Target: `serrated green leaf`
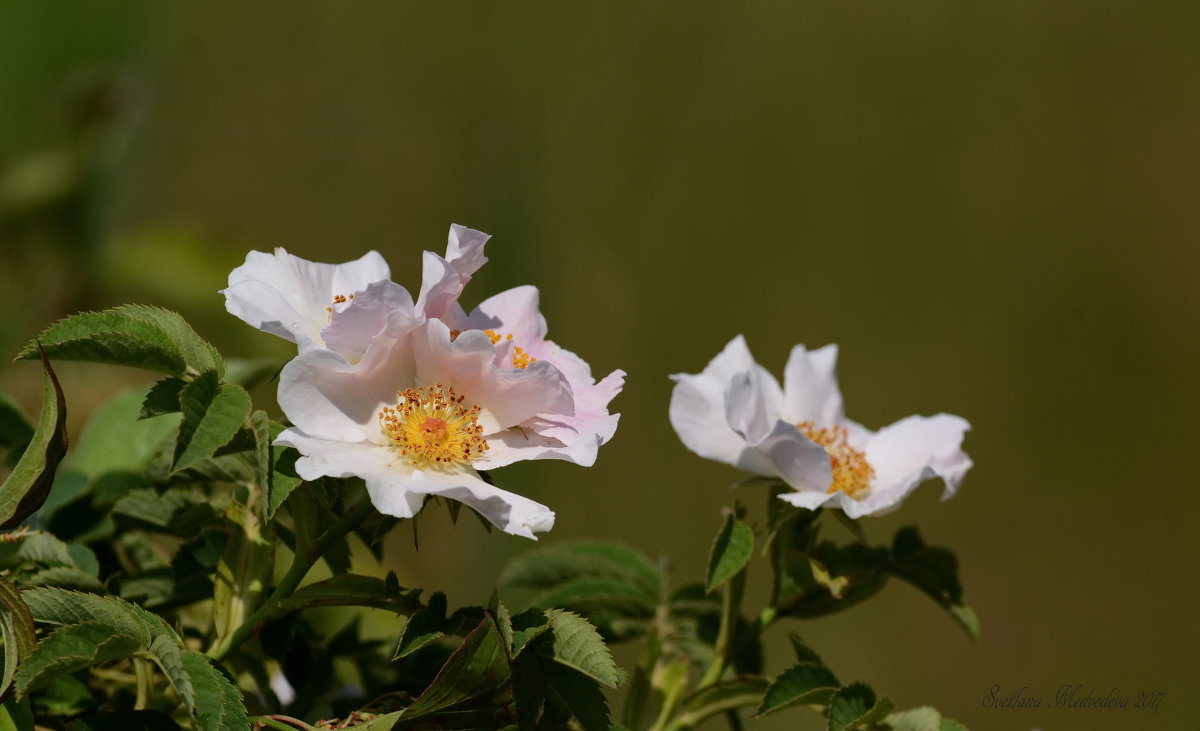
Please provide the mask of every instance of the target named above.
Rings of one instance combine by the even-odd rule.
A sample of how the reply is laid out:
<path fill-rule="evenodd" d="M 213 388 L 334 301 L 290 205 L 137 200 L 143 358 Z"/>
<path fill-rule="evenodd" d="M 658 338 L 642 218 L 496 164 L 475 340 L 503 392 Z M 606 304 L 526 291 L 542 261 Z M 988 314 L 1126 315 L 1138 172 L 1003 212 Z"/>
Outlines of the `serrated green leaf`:
<path fill-rule="evenodd" d="M 745 707 L 759 707 L 770 684 L 765 678 L 749 676 L 728 680 L 708 686 L 697 691 L 684 700 L 680 708 L 676 723 L 681 728 L 690 728 L 703 720 L 719 713 Z"/>
<path fill-rule="evenodd" d="M 265 440 L 256 428 L 256 436 L 259 440 L 258 452 L 261 466 L 264 456 L 263 452 L 264 446 L 268 449 L 270 474 L 265 476 L 269 481 L 267 491 L 266 510 L 268 520 L 273 519 L 276 512 L 302 480 L 296 475 L 294 466 L 299 454 L 295 449 L 282 446 L 272 446 L 275 440 L 284 429 L 283 425 L 272 421 L 269 425 Z"/>
<path fill-rule="evenodd" d="M 740 572 L 747 564 L 752 556 L 754 539 L 752 528 L 731 513 L 726 519 L 711 549 L 706 576 L 706 589 L 710 592 L 727 582 Z"/>
<path fill-rule="evenodd" d="M 132 366 L 176 376 L 193 375 L 211 370 L 223 375 L 224 365 L 215 349 L 197 335 L 181 316 L 173 312 L 143 305 L 126 305 L 99 312 L 87 312 L 71 316 L 53 324 L 38 337 L 50 357 Z M 19 360 L 37 357 L 37 342 L 29 344 L 18 356 Z"/>
<path fill-rule="evenodd" d="M 0 576 L 0 629 L 3 635 L 3 672 L 0 678 L 0 698 L 6 696 L 21 662 L 30 654 L 37 642 L 32 613 L 15 586 L 5 576 Z"/>
<path fill-rule="evenodd" d="M 511 642 L 511 655 L 513 659 L 518 658 L 526 647 L 534 640 L 551 629 L 551 624 L 545 613 L 536 608 L 531 608 L 513 616 L 511 620 L 512 637 Z"/>
<path fill-rule="evenodd" d="M 249 394 L 240 386 L 219 383 L 216 371 L 209 371 L 194 380 L 181 391 L 180 404 L 183 417 L 180 428 L 172 471 L 176 472 L 185 469 L 210 456 L 235 436 L 250 412 L 251 402 Z"/>
<path fill-rule="evenodd" d="M 168 377 L 159 380 L 151 387 L 143 401 L 138 419 L 144 419 L 180 411 L 180 396 L 182 389 L 188 384 L 180 378 Z"/>
<path fill-rule="evenodd" d="M 92 412 L 69 456 L 64 460 L 63 469 L 83 475 L 89 482 L 94 483 L 112 473 L 128 473 L 141 474 L 160 450 L 166 438 L 177 428 L 180 418 L 176 413 L 145 420 L 137 420 L 146 394 L 146 388 L 134 388 L 121 392 L 106 400 Z M 54 502 L 56 496 L 52 494 L 49 501 Z"/>
<path fill-rule="evenodd" d="M 447 621 L 446 616 L 447 604 L 445 594 L 436 591 L 429 599 L 426 606 L 412 615 L 402 631 L 400 639 L 392 657 L 393 661 L 400 659 L 445 636 L 443 629 Z"/>
<path fill-rule="evenodd" d="M 883 720 L 892 731 L 941 731 L 941 714 L 934 707 L 924 706 L 899 712 L 892 713 Z"/>
<path fill-rule="evenodd" d="M 49 586 L 98 593 L 105 591 L 104 584 L 95 577 L 75 567 L 63 566 L 57 566 L 36 572 L 23 582 L 23 586 L 30 587 Z"/>
<path fill-rule="evenodd" d="M 838 690 L 831 699 L 830 703 L 828 731 L 844 731 L 855 727 L 867 717 L 876 704 L 875 692 L 868 686 L 862 683 L 854 683 Z"/>
<path fill-rule="evenodd" d="M 802 640 L 800 636 L 794 633 L 789 633 L 789 640 L 793 648 L 794 653 L 799 663 L 807 663 L 819 665 L 824 665 L 818 654 Z"/>
<path fill-rule="evenodd" d="M 345 574 L 304 586 L 289 597 L 273 603 L 274 611 L 280 614 L 305 608 L 329 606 L 360 606 L 388 610 L 400 615 L 411 615 L 422 609 L 418 590 L 409 590 L 374 577 L 352 574 Z"/>
<path fill-rule="evenodd" d="M 764 694 L 761 704 L 756 711 L 757 716 L 769 714 L 802 703 L 824 703 L 835 693 L 839 685 L 835 675 L 824 666 L 810 663 L 802 663 L 787 670 L 772 682 Z"/>
<path fill-rule="evenodd" d="M 42 639 L 20 665 L 15 676 L 15 687 L 18 698 L 22 698 L 57 674 L 69 673 L 108 661 L 130 657 L 143 648 L 144 644 L 138 636 L 114 632 L 113 626 L 104 623 L 91 621 L 60 628 Z"/>
<path fill-rule="evenodd" d="M 28 606 L 35 621 L 41 623 L 68 626 L 84 623 L 100 624 L 109 627 L 113 632 L 136 638 L 142 646 L 148 647 L 156 634 L 169 630 L 159 617 L 119 598 L 49 587 L 39 587 L 22 591 L 22 597 Z"/>
<path fill-rule="evenodd" d="M 56 376 L 44 351 L 35 350 L 35 355 L 40 352 L 44 370 L 42 410 L 35 430 L 19 460 L 0 486 L 0 530 L 15 527 L 40 508 L 45 501 L 53 484 L 56 470 L 67 451 L 66 402 Z"/>
<path fill-rule="evenodd" d="M 616 688 L 625 680 L 625 674 L 615 663 L 608 648 L 596 628 L 581 616 L 564 610 L 551 609 L 544 612 L 549 622 L 552 641 L 546 654 L 549 659 L 578 671 L 611 688 Z"/>
<path fill-rule="evenodd" d="M 509 659 L 502 639 L 492 619 L 486 616 L 468 635 L 447 661 L 431 685 L 404 712 L 401 718 L 409 719 L 431 714 L 491 692 L 506 682 L 512 674 Z"/>
<path fill-rule="evenodd" d="M 250 725 L 240 692 L 212 662 L 209 658 L 197 652 L 188 651 L 182 653 L 181 664 L 191 681 L 195 694 L 195 709 L 192 715 L 198 731 L 245 731 Z"/>

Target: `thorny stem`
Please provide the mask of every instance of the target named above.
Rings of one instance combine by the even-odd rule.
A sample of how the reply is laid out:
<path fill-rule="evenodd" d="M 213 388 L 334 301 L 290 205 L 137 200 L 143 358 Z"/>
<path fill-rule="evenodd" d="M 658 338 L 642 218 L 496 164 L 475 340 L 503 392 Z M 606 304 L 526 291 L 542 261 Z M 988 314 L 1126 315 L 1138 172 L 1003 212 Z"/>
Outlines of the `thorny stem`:
<path fill-rule="evenodd" d="M 331 545 L 355 528 L 373 509 L 371 502 L 365 499 L 344 515 L 318 538 L 311 550 L 304 552 L 298 547 L 291 566 L 269 597 L 259 606 L 257 610 L 219 645 L 209 650 L 208 655 L 219 662 L 248 640 L 268 617 L 276 603 L 291 596 L 312 567 Z"/>

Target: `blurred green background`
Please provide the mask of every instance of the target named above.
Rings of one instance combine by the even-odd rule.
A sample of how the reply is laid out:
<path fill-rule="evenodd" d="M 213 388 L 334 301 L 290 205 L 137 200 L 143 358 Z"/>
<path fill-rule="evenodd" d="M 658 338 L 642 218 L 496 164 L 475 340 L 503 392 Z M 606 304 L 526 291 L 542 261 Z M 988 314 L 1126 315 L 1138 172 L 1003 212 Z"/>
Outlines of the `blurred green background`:
<path fill-rule="evenodd" d="M 737 472 L 687 453 L 666 421 L 670 372 L 696 372 L 735 334 L 744 332 L 760 362 L 779 374 L 792 344 L 841 344 L 841 380 L 851 417 L 875 428 L 912 413 L 956 412 L 974 424 L 965 446 L 977 463 L 956 500 L 938 503 L 939 486 L 926 486 L 897 513 L 865 522 L 879 541 L 907 522 L 959 553 L 967 596 L 983 618 L 983 641 L 972 646 L 945 615 L 911 588 L 894 583 L 869 604 L 798 628 L 844 679 L 864 678 L 903 707 L 931 703 L 976 729 L 1182 729 L 1198 643 L 1195 515 L 1200 498 L 1186 468 L 1197 431 L 1200 301 L 1195 178 L 1200 156 L 1199 6 L 1097 2 L 907 3 L 336 3 L 0 2 L 0 282 L 9 304 L 0 316 L 0 347 L 11 354 L 55 317 L 137 300 L 179 310 L 228 355 L 288 355 L 288 347 L 227 315 L 217 291 L 248 250 L 280 246 L 317 261 L 344 261 L 376 248 L 389 259 L 396 280 L 416 290 L 421 249 L 442 250 L 451 221 L 492 232 L 491 261 L 467 289 L 466 304 L 518 283 L 539 285 L 554 339 L 590 360 L 596 373 L 627 369 L 620 431 L 591 470 L 553 462 L 507 469 L 498 478 L 558 510 L 558 526 L 543 542 L 605 535 L 672 558 L 679 580 L 697 579 Z M 441 512 L 423 521 L 419 555 L 405 536 L 390 551 L 403 582 L 448 592 L 451 603 L 483 602 L 504 559 L 532 546 L 466 522 L 453 531 Z M 1066 684 L 1168 693 L 1158 715 L 1132 710 L 987 710 L 980 703 L 992 685 L 1047 697 Z M 144 375 L 114 367 L 62 366 L 75 431 L 93 404 Z M 38 369 L 23 363 L 0 370 L 0 389 L 36 411 Z M 816 720 L 794 711 L 757 728 L 812 728 Z M 778 670 L 790 655 L 781 629 L 769 651 Z"/>

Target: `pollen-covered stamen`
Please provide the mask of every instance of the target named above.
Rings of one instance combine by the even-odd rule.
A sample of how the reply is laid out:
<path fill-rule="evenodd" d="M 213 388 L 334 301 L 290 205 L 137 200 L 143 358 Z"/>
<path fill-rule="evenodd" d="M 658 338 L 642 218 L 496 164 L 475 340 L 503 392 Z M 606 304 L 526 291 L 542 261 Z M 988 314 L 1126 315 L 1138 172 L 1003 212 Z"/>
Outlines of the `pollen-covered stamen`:
<path fill-rule="evenodd" d="M 464 397 L 439 383 L 432 386 L 406 389 L 397 393 L 396 407 L 383 407 L 378 416 L 384 434 L 414 466 L 425 468 L 472 461 L 489 448 L 486 440 L 482 436 L 483 427 L 478 424 L 479 406 L 463 407 Z"/>
<path fill-rule="evenodd" d="M 796 425 L 807 438 L 825 448 L 829 456 L 833 479 L 827 493 L 835 493 L 839 490 L 856 499 L 867 490 L 875 471 L 867 460 L 865 454 L 850 445 L 848 430 L 842 426 L 816 428 L 812 421 L 804 421 Z"/>
<path fill-rule="evenodd" d="M 331 306 L 326 307 L 326 309 L 330 319 L 332 318 L 333 310 L 334 310 L 333 305 L 342 304 L 354 299 L 355 295 L 354 294 L 346 295 L 339 294 L 335 295 Z"/>

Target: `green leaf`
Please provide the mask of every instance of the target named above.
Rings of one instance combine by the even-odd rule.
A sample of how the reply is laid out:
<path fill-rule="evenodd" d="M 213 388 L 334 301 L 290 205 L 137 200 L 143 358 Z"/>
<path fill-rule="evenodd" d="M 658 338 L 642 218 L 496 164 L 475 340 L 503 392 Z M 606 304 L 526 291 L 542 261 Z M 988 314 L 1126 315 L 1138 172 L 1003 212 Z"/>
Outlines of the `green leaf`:
<path fill-rule="evenodd" d="M 744 707 L 756 707 L 760 705 L 770 684 L 765 678 L 748 676 L 728 680 L 700 689 L 684 700 L 680 708 L 676 723 L 682 728 L 688 728 L 716 714 Z"/>
<path fill-rule="evenodd" d="M 506 682 L 511 675 L 511 668 L 502 638 L 493 620 L 488 616 L 468 635 L 447 661 L 433 682 L 404 712 L 402 718 L 408 719 L 431 714 L 491 692 Z"/>
<path fill-rule="evenodd" d="M 0 678 L 0 697 L 6 696 L 15 676 L 18 667 L 34 648 L 37 643 L 32 613 L 17 589 L 7 578 L 0 576 L 0 629 L 3 635 L 3 672 Z"/>
<path fill-rule="evenodd" d="M 754 538 L 752 529 L 734 515 L 729 514 L 711 549 L 706 577 L 706 590 L 710 592 L 727 582 L 740 572 L 748 563 L 753 553 Z"/>
<path fill-rule="evenodd" d="M 57 566 L 36 572 L 23 582 L 24 586 L 29 587 L 48 586 L 99 593 L 105 591 L 105 585 L 94 576 L 75 567 Z"/>
<path fill-rule="evenodd" d="M 518 658 L 526 647 L 534 640 L 551 629 L 551 623 L 544 612 L 536 608 L 531 608 L 512 617 L 511 622 L 512 633 L 510 651 L 513 659 Z"/>
<path fill-rule="evenodd" d="M 180 411 L 180 393 L 187 384 L 181 379 L 173 377 L 167 377 L 158 381 L 151 387 L 143 401 L 138 419 L 144 419 Z"/>
<path fill-rule="evenodd" d="M 942 718 L 940 713 L 933 707 L 925 706 L 904 711 L 892 713 L 882 720 L 893 731 L 941 731 Z"/>
<path fill-rule="evenodd" d="M 446 623 L 446 612 L 447 604 L 445 594 L 436 591 L 430 598 L 426 606 L 412 615 L 402 631 L 400 639 L 392 658 L 393 661 L 400 659 L 445 636 L 443 628 Z"/>
<path fill-rule="evenodd" d="M 208 523 L 219 517 L 210 499 L 198 490 L 191 488 L 169 488 L 161 493 L 151 488 L 142 488 L 129 491 L 117 500 L 112 509 L 112 514 L 133 520 L 138 527 L 163 531 L 186 537 L 194 536 Z"/>
<path fill-rule="evenodd" d="M 625 680 L 625 674 L 615 663 L 608 648 L 596 628 L 582 617 L 564 610 L 550 609 L 544 612 L 549 621 L 552 638 L 546 656 L 558 663 L 574 669 L 611 688 L 616 688 Z"/>
<path fill-rule="evenodd" d="M 499 582 L 501 587 L 538 590 L 553 589 L 569 581 L 581 579 L 611 579 L 625 582 L 641 591 L 648 602 L 656 603 L 659 597 L 661 580 L 657 570 L 640 552 L 618 543 L 585 541 L 559 544 L 526 553 L 509 562 L 500 575 Z"/>
<path fill-rule="evenodd" d="M 238 432 L 249 413 L 251 406 L 250 396 L 242 387 L 228 384 L 219 384 L 216 371 L 208 371 L 181 390 L 180 403 L 183 419 L 180 428 L 172 471 L 177 472 L 186 468 L 213 454 L 216 450 L 229 442 Z"/>
<path fill-rule="evenodd" d="M 126 305 L 99 312 L 88 312 L 71 316 L 54 323 L 38 337 L 49 356 L 65 360 L 79 360 L 137 367 L 174 376 L 194 375 L 212 370 L 223 376 L 224 365 L 215 349 L 197 335 L 181 316 L 173 312 L 143 305 Z M 37 342 L 29 344 L 18 356 L 19 360 L 37 358 Z"/>
<path fill-rule="evenodd" d="M 412 615 L 423 608 L 419 598 L 420 590 L 406 590 L 394 582 L 394 574 L 389 574 L 391 581 L 355 574 L 345 574 L 304 586 L 285 599 L 275 602 L 273 606 L 280 614 L 305 608 L 327 606 L 360 606 L 388 610 L 400 615 Z"/>
<path fill-rule="evenodd" d="M 134 388 L 122 392 L 106 400 L 92 412 L 69 456 L 64 461 L 63 468 L 82 474 L 92 484 L 111 473 L 143 473 L 147 465 L 159 452 L 165 439 L 177 428 L 180 416 L 166 415 L 152 419 L 138 420 L 141 406 L 146 396 L 146 388 Z"/>
<path fill-rule="evenodd" d="M 198 731 L 245 731 L 250 725 L 239 689 L 205 656 L 197 652 L 187 651 L 182 654 L 181 665 L 193 684 L 196 700 L 193 715 Z"/>
<path fill-rule="evenodd" d="M 897 532 L 893 542 L 892 559 L 888 571 L 919 589 L 948 611 L 964 630 L 972 641 L 978 641 L 980 629 L 978 618 L 972 609 L 962 602 L 962 588 L 958 575 L 957 559 L 952 552 L 944 548 L 926 546 L 915 527 L 906 527 Z"/>
<path fill-rule="evenodd" d="M 764 694 L 762 701 L 755 714 L 759 716 L 769 714 L 799 704 L 825 703 L 836 691 L 839 684 L 833 673 L 823 666 L 809 663 L 802 663 L 787 670 L 772 682 Z"/>
<path fill-rule="evenodd" d="M 144 647 L 141 637 L 115 632 L 112 627 L 104 623 L 91 621 L 76 624 L 58 629 L 41 640 L 16 671 L 15 684 L 17 696 L 22 698 L 55 675 L 69 673 L 112 660 L 130 657 Z"/>
<path fill-rule="evenodd" d="M 39 587 L 22 591 L 22 597 L 28 606 L 36 622 L 64 626 L 76 625 L 82 623 L 100 624 L 109 627 L 113 632 L 136 638 L 142 646 L 148 648 L 155 634 L 170 631 L 160 618 L 130 603 L 115 597 L 98 595 L 49 587 Z"/>
<path fill-rule="evenodd" d="M 15 527 L 40 508 L 47 498 L 54 481 L 55 471 L 67 451 L 66 402 L 56 376 L 44 351 L 35 350 L 35 354 L 40 351 L 44 370 L 42 409 L 37 426 L 20 459 L 0 487 L 0 530 Z"/>
<path fill-rule="evenodd" d="M 38 716 L 65 716 L 76 717 L 96 707 L 99 701 L 95 698 L 87 684 L 72 675 L 58 675 L 45 686 L 31 699 L 34 710 Z"/>
<path fill-rule="evenodd" d="M 0 731 L 35 731 L 35 722 L 28 702 L 20 702 L 10 697 L 0 706 Z"/>
<path fill-rule="evenodd" d="M 970 731 L 967 727 L 956 720 L 943 718 L 939 727 L 939 731 Z"/>
<path fill-rule="evenodd" d="M 564 582 L 536 596 L 532 604 L 543 609 L 558 608 L 569 608 L 585 615 L 615 613 L 621 616 L 648 619 L 654 616 L 657 603 L 650 600 L 643 589 L 617 579 L 584 577 Z"/>
<path fill-rule="evenodd" d="M 400 719 L 403 713 L 402 711 L 396 711 L 373 719 L 364 724 L 360 724 L 352 727 L 355 731 L 390 731 L 397 723 Z"/>
<path fill-rule="evenodd" d="M 97 714 L 76 720 L 68 727 L 68 731 L 180 731 L 180 726 L 167 715 L 158 711 L 142 710 Z"/>
<path fill-rule="evenodd" d="M 789 640 L 799 663 L 808 663 L 822 665 L 823 663 L 818 654 L 802 640 L 800 636 L 794 633 L 789 633 Z"/>
<path fill-rule="evenodd" d="M 868 686 L 862 683 L 854 683 L 838 690 L 830 701 L 828 731 L 842 731 L 853 728 L 863 722 L 876 704 L 875 692 Z"/>
<path fill-rule="evenodd" d="M 292 492 L 302 481 L 295 473 L 294 465 L 299 453 L 294 449 L 281 446 L 273 446 L 274 441 L 285 428 L 277 422 L 270 421 L 264 434 L 260 422 L 254 422 L 252 417 L 257 444 L 256 448 L 260 471 L 260 480 L 266 479 L 265 488 L 267 494 L 266 507 L 267 520 L 273 519 L 276 512 Z"/>

